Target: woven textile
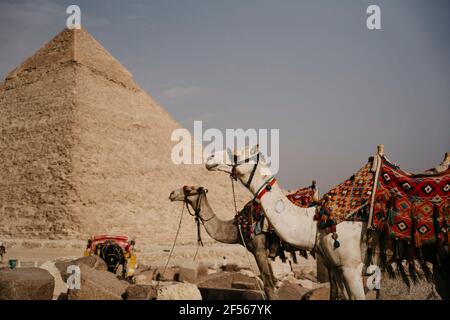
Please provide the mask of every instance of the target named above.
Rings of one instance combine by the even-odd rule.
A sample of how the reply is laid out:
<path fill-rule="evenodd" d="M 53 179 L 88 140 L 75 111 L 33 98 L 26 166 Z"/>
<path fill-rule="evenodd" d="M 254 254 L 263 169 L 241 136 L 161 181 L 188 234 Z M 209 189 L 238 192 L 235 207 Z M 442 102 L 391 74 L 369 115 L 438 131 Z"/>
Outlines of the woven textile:
<path fill-rule="evenodd" d="M 366 165 L 345 181 L 331 189 L 326 195 L 328 200 L 324 202 L 324 208 L 328 215 L 333 217 L 336 223 L 346 220 L 364 220 L 368 208 L 370 204 L 370 200 L 373 188 L 373 183 L 374 175 L 371 171 L 372 163 L 370 160 Z"/>
<path fill-rule="evenodd" d="M 414 240 L 417 247 L 425 243 L 432 243 L 438 240 L 443 243 L 448 242 L 448 224 L 450 216 L 450 169 L 438 174 L 429 175 L 425 174 L 413 175 L 403 171 L 396 165 L 390 162 L 383 156 L 378 180 L 374 207 L 373 226 L 379 230 L 385 230 L 391 239 L 399 240 Z"/>

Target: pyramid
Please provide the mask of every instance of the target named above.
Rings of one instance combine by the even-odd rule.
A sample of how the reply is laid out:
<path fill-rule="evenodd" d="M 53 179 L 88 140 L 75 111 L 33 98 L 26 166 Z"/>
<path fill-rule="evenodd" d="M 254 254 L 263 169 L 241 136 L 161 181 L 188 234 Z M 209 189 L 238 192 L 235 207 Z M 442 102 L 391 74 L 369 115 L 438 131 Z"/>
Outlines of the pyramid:
<path fill-rule="evenodd" d="M 172 131 L 181 127 L 174 119 L 134 82 L 132 74 L 113 57 L 84 29 L 65 29 L 10 73 L 0 85 L 0 239 L 84 240 L 92 234 L 110 233 L 127 234 L 146 244 L 172 244 L 177 228 L 182 204 L 170 202 L 168 198 L 171 191 L 184 185 L 198 184 L 209 188 L 208 198 L 219 217 L 230 218 L 234 216 L 230 180 L 226 175 L 206 171 L 203 165 L 174 165 L 170 156 L 174 142 L 170 141 Z M 179 243 L 192 243 L 196 242 L 195 223 L 186 213 L 179 238 Z M 249 198 L 248 193 L 240 186 L 238 198 L 240 208 Z"/>

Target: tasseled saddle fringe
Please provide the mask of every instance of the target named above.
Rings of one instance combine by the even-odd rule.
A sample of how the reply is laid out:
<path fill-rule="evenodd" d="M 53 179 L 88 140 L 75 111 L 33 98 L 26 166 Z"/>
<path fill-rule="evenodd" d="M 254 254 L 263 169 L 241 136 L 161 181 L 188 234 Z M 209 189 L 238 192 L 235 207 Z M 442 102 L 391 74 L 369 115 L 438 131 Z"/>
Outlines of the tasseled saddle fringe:
<path fill-rule="evenodd" d="M 393 241 L 393 253 L 392 257 L 388 262 L 386 251 L 386 240 L 382 238 L 380 243 L 381 245 L 381 268 L 388 273 L 390 278 L 396 278 L 398 275 L 407 286 L 409 289 L 411 286 L 411 282 L 416 285 L 419 280 L 424 279 L 430 283 L 433 279 L 433 274 L 428 265 L 426 260 L 422 256 L 421 248 L 415 248 L 413 244 L 407 244 L 401 241 Z M 406 265 L 408 269 L 408 273 L 407 273 L 403 264 L 402 261 L 407 261 Z M 420 271 L 416 266 L 416 259 L 420 265 Z M 418 272 L 423 271 L 423 276 Z M 393 269 L 395 264 L 396 270 Z"/>

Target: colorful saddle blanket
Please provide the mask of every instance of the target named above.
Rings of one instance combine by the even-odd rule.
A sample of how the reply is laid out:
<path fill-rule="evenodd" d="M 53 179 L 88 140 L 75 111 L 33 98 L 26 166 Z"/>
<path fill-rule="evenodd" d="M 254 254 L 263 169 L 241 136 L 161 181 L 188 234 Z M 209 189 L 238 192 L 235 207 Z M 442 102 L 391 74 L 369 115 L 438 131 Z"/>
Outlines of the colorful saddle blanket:
<path fill-rule="evenodd" d="M 335 223 L 336 224 L 342 221 L 350 220 L 367 221 L 368 217 L 371 196 L 373 189 L 374 174 L 372 171 L 372 159 L 362 168 L 349 178 L 326 193 L 323 198 L 322 203 L 323 201 L 322 211 L 316 219 L 317 220 L 327 221 L 333 218 Z"/>
<path fill-rule="evenodd" d="M 376 200 L 374 206 L 373 226 L 379 230 L 385 230 L 391 239 L 397 239 L 414 240 L 415 246 L 419 247 L 425 243 L 445 243 L 449 242 L 448 235 L 450 212 L 450 169 L 438 174 L 423 174 L 415 175 L 402 171 L 398 166 L 391 163 L 383 156 L 380 169 L 376 192 Z"/>
<path fill-rule="evenodd" d="M 386 231 L 388 239 L 414 241 L 416 248 L 425 243 L 432 243 L 438 240 L 442 243 L 449 243 L 450 193 L 450 170 L 435 174 L 423 174 L 413 175 L 401 170 L 398 166 L 388 161 L 385 157 L 381 156 L 378 177 L 376 184 L 372 223 L 373 229 Z M 315 218 L 318 222 L 320 228 L 330 228 L 328 232 L 334 232 L 335 228 L 329 227 L 343 221 L 368 221 L 373 190 L 375 173 L 372 169 L 373 161 L 371 160 L 354 175 L 325 194 L 321 202 L 322 206 Z"/>
<path fill-rule="evenodd" d="M 264 231 L 271 231 L 272 228 L 269 224 L 268 230 L 264 230 L 264 212 L 261 206 L 257 203 L 250 201 L 244 207 L 239 213 L 236 217 L 237 223 L 241 224 L 241 230 L 251 238 L 259 234 Z M 317 190 L 315 186 L 309 186 L 311 187 L 302 188 L 295 191 L 294 193 L 287 195 L 287 198 L 294 204 L 301 207 L 309 207 L 314 201 L 314 196 Z"/>

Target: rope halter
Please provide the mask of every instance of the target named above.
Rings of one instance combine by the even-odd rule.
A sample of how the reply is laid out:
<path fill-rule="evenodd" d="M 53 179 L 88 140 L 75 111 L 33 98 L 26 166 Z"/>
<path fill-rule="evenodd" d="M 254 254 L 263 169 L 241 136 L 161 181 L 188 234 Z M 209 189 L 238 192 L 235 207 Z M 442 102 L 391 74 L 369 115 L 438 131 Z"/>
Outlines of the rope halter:
<path fill-rule="evenodd" d="M 201 204 L 204 197 L 206 197 L 206 193 L 208 192 L 208 189 L 201 187 L 197 189 L 195 193 L 191 193 L 188 189 L 188 185 L 183 187 L 184 198 L 184 202 L 186 206 L 188 212 L 191 216 L 195 217 L 195 219 L 197 227 L 197 241 L 199 245 L 203 246 L 203 241 L 202 243 L 200 224 L 203 224 L 206 220 L 206 222 L 212 219 L 213 217 L 209 219 L 203 219 L 200 214 L 201 210 Z M 191 196 L 196 196 L 194 195 L 198 195 L 195 206 L 191 204 L 194 210 L 194 213 L 191 213 L 188 203 L 189 203 L 188 197 Z"/>

